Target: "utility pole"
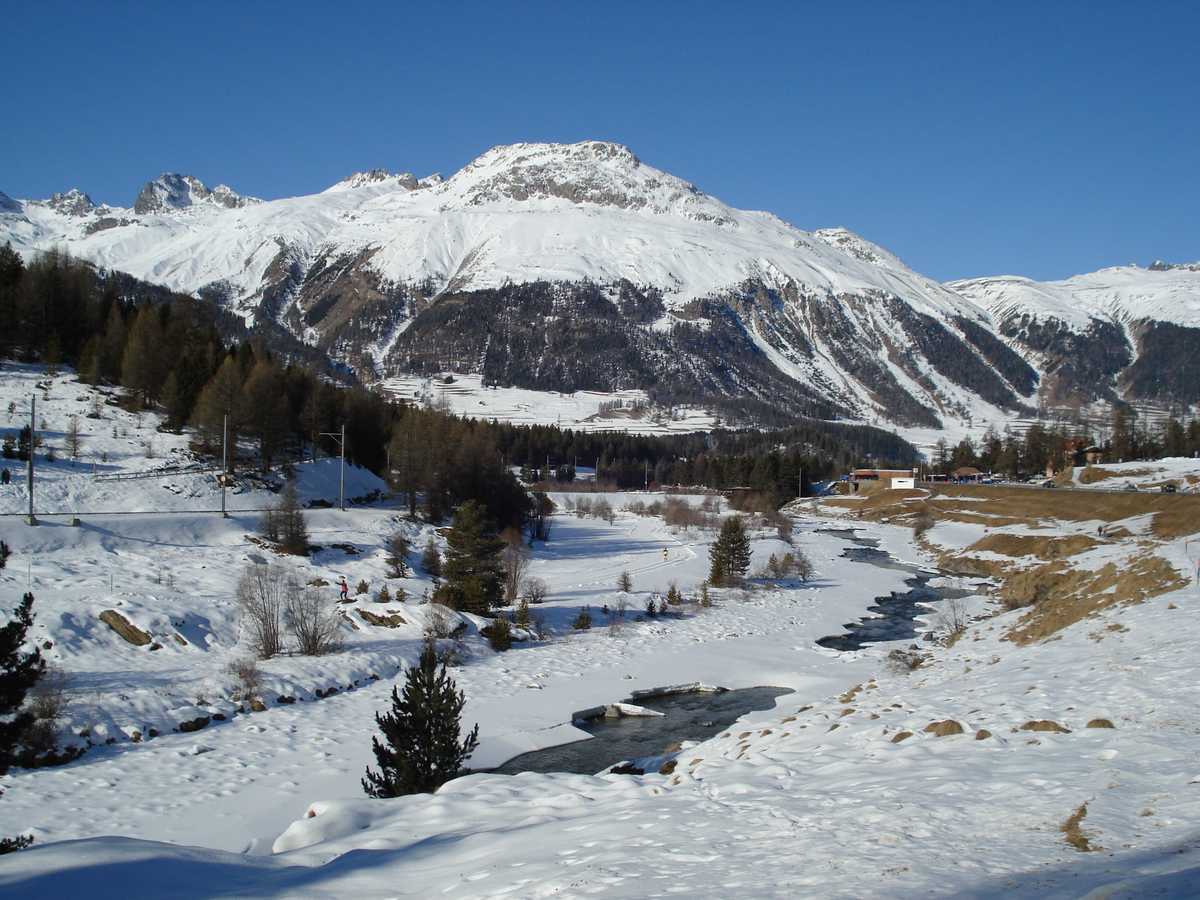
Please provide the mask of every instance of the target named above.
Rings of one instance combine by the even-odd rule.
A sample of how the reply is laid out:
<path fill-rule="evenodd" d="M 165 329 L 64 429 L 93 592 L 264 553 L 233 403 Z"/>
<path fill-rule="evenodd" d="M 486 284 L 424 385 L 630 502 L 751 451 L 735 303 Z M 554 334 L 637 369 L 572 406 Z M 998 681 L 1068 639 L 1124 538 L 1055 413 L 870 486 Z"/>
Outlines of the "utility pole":
<path fill-rule="evenodd" d="M 320 433 L 324 436 L 328 436 L 338 441 L 340 450 L 339 483 L 339 510 L 344 510 L 344 469 L 345 447 L 345 426 L 343 422 L 340 434 L 330 433 Z"/>
<path fill-rule="evenodd" d="M 803 498 L 803 470 L 802 466 L 799 470 L 798 479 L 798 498 Z"/>
<path fill-rule="evenodd" d="M 228 428 L 228 415 L 223 416 L 223 435 L 222 450 L 223 454 L 222 463 L 222 470 L 220 478 L 221 488 L 221 518 L 229 518 L 226 508 L 226 489 L 228 478 L 228 455 L 227 450 Z"/>
<path fill-rule="evenodd" d="M 27 464 L 28 513 L 25 520 L 27 525 L 34 526 L 39 524 L 34 513 L 34 457 L 35 435 L 35 418 L 36 396 L 31 396 L 31 407 L 28 444 L 27 451 L 28 455 Z"/>

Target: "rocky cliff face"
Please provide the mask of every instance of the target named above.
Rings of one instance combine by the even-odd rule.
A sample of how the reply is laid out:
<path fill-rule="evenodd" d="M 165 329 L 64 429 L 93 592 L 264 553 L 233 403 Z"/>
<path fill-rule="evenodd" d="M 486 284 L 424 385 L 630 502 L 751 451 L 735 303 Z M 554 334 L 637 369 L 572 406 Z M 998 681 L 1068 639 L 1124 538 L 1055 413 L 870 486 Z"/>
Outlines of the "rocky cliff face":
<path fill-rule="evenodd" d="M 207 202 L 226 209 L 235 209 L 262 202 L 254 198 L 243 197 L 224 184 L 210 190 L 195 176 L 165 173 L 146 185 L 134 203 L 133 212 L 139 215 L 149 215 L 167 213 L 182 210 L 200 203 Z"/>

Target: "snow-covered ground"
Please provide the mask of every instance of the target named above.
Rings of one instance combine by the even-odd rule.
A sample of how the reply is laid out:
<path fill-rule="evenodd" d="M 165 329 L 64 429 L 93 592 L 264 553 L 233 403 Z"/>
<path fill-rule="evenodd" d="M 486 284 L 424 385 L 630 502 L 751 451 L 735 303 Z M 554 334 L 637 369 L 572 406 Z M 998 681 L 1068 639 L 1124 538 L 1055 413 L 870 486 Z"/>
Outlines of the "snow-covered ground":
<path fill-rule="evenodd" d="M 707 411 L 690 408 L 665 409 L 650 406 L 645 391 L 633 389 L 609 393 L 584 391 L 570 393 L 538 391 L 513 387 L 483 387 L 482 376 L 475 374 L 452 374 L 434 378 L 409 377 L 385 379 L 378 389 L 396 399 L 423 404 L 428 403 L 457 415 L 482 420 L 495 420 L 520 425 L 550 425 L 586 432 L 626 432 L 640 434 L 688 433 L 711 430 L 719 424 L 719 420 Z"/>
<path fill-rule="evenodd" d="M 359 785 L 391 687 L 418 655 L 430 606 L 417 602 L 430 583 L 420 571 L 389 584 L 408 593 L 407 602 L 374 602 L 385 568 L 382 540 L 402 522 L 385 503 L 306 511 L 313 542 L 324 548 L 309 558 L 279 558 L 252 540 L 258 512 L 274 495 L 244 479 L 227 498 L 230 519 L 219 517 L 220 495 L 211 472 L 102 482 L 93 477 L 186 463 L 186 444 L 103 402 L 94 420 L 88 387 L 17 366 L 0 371 L 0 411 L 17 404 L 7 427 L 15 433 L 34 393 L 58 462 L 37 461 L 36 528 L 25 525 L 24 471 L 12 460 L 13 484 L 0 489 L 0 535 L 14 552 L 0 579 L 13 606 L 27 588 L 35 593 L 36 639 L 72 680 L 64 725 L 94 744 L 82 758 L 63 767 L 12 771 L 0 781 L 0 834 L 35 834 L 33 848 L 0 858 L 0 896 L 179 897 L 654 897 L 683 892 L 698 897 L 1187 897 L 1200 892 L 1197 840 L 1200 721 L 1196 704 L 1195 546 L 1184 537 L 1158 543 L 1141 527 L 1128 539 L 1097 543 L 1080 562 L 1094 569 L 1152 551 L 1189 577 L 1189 587 L 1082 620 L 1049 640 L 1020 646 L 1007 637 L 1017 612 L 982 618 L 952 646 L 921 640 L 922 667 L 904 672 L 884 659 L 894 645 L 841 654 L 813 643 L 866 612 L 874 597 L 903 589 L 903 573 L 844 559 L 847 525 L 907 563 L 928 563 L 905 527 L 876 524 L 828 506 L 797 514 L 791 549 L 765 527 L 754 530 L 754 563 L 798 547 L 815 562 L 815 578 L 714 593 L 716 604 L 686 616 L 570 635 L 568 625 L 582 606 L 616 605 L 619 573 L 632 574 L 636 607 L 674 583 L 693 597 L 707 573 L 710 535 L 624 510 L 640 495 L 610 495 L 616 521 L 557 513 L 550 541 L 533 548 L 531 572 L 551 585 L 541 612 L 555 638 L 496 654 L 470 628 L 454 678 L 467 697 L 464 723 L 481 725 L 476 767 L 584 735 L 570 724 L 574 711 L 627 699 L 632 691 L 677 683 L 790 688 L 773 710 L 751 714 L 714 740 L 684 747 L 662 775 L 468 775 L 432 795 L 369 801 Z M 366 580 L 372 590 L 346 607 L 346 651 L 321 658 L 282 656 L 264 663 L 261 712 L 238 700 L 228 663 L 243 658 L 232 597 L 243 568 L 266 558 L 293 569 L 307 581 Z M 301 494 L 337 505 L 337 461 L 321 461 L 300 469 Z M 944 521 L 926 535 L 932 547 L 951 549 L 977 541 L 985 526 Z M 98 619 L 114 609 L 154 638 L 135 648 Z M 63 439 L 74 412 L 85 437 L 80 461 L 64 461 Z M 1092 533 L 1095 523 L 1043 521 L 1038 534 Z M 352 469 L 346 496 L 366 496 L 381 485 Z M 396 629 L 368 624 L 361 611 L 404 618 Z M 939 737 L 925 727 L 950 719 L 964 733 Z M 995 611 L 982 594 L 967 601 L 975 616 Z M 418 549 L 432 530 L 404 522 Z M 172 730 L 199 717 L 211 720 L 201 731 Z M 1021 730 L 1051 720 L 1067 731 Z"/>

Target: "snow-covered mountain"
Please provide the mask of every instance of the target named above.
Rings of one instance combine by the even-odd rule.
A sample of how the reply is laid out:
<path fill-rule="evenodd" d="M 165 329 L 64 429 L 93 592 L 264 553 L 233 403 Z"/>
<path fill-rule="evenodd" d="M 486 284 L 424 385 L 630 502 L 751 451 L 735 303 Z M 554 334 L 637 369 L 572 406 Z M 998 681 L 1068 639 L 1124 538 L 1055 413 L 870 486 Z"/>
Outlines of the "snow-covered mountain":
<path fill-rule="evenodd" d="M 1041 395 L 1044 404 L 1064 404 L 1131 399 L 1184 410 L 1200 401 L 1200 265 L 1169 265 L 1157 262 L 1144 269 L 1137 266 L 1114 267 L 1060 281 L 1041 283 L 1014 277 L 972 279 L 947 285 L 987 310 L 998 333 L 1044 374 Z"/>
<path fill-rule="evenodd" d="M 264 202 L 241 197 L 223 186 L 210 191 L 193 176 L 164 175 L 147 185 L 131 210 L 95 206 L 78 191 L 43 201 L 0 203 L 0 236 L 24 254 L 56 245 L 109 268 L 178 290 L 217 298 L 250 321 L 272 319 L 368 379 L 446 369 L 482 374 L 485 383 L 555 390 L 645 388 L 664 404 L 707 404 L 738 420 L 804 413 L 935 427 L 948 418 L 1003 419 L 1036 406 L 1046 353 L 998 323 L 1005 302 L 989 292 L 939 284 L 915 272 L 889 252 L 841 228 L 804 233 L 769 213 L 734 209 L 674 176 L 644 164 L 624 146 L 587 141 L 576 145 L 524 144 L 494 148 L 449 178 L 361 172 L 316 195 Z"/>

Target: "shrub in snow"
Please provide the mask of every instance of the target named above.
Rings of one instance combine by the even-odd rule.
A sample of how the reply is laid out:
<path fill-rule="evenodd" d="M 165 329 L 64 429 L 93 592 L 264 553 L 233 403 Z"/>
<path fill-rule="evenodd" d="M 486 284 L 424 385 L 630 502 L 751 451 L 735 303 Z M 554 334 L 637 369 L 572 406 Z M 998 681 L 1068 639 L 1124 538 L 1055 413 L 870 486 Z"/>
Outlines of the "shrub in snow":
<path fill-rule="evenodd" d="M 535 577 L 527 577 L 522 584 L 522 598 L 526 603 L 533 604 L 539 604 L 544 602 L 548 594 L 548 585 L 543 579 Z"/>
<path fill-rule="evenodd" d="M 262 674 L 254 658 L 241 658 L 228 661 L 223 671 L 230 676 L 234 683 L 234 694 L 232 699 L 249 702 L 260 698 L 263 683 Z"/>
<path fill-rule="evenodd" d="M 492 649 L 501 652 L 511 649 L 513 639 L 511 627 L 505 612 L 500 612 L 489 626 L 484 629 L 487 638 Z"/>
<path fill-rule="evenodd" d="M 73 683 L 73 677 L 56 663 L 48 662 L 40 679 L 27 693 L 23 709 L 35 718 L 21 735 L 20 742 L 27 751 L 35 755 L 57 748 L 59 740 L 59 722 L 71 700 Z"/>
<path fill-rule="evenodd" d="M 912 531 L 914 539 L 920 538 L 937 523 L 932 514 L 927 511 L 922 511 L 913 520 L 912 527 Z"/>
<path fill-rule="evenodd" d="M 503 545 L 501 552 L 501 560 L 504 570 L 504 605 L 511 605 L 517 601 L 521 585 L 529 565 L 529 552 L 522 533 L 519 529 L 510 527 L 501 534 Z"/>
<path fill-rule="evenodd" d="M 287 629 L 296 637 L 298 653 L 308 656 L 320 656 L 339 651 L 343 645 L 341 619 L 332 607 L 326 605 L 318 588 L 300 585 L 295 579 L 289 579 L 287 595 Z"/>
<path fill-rule="evenodd" d="M 577 615 L 572 623 L 572 628 L 581 631 L 590 629 L 592 626 L 592 619 L 589 606 L 584 606 Z"/>

